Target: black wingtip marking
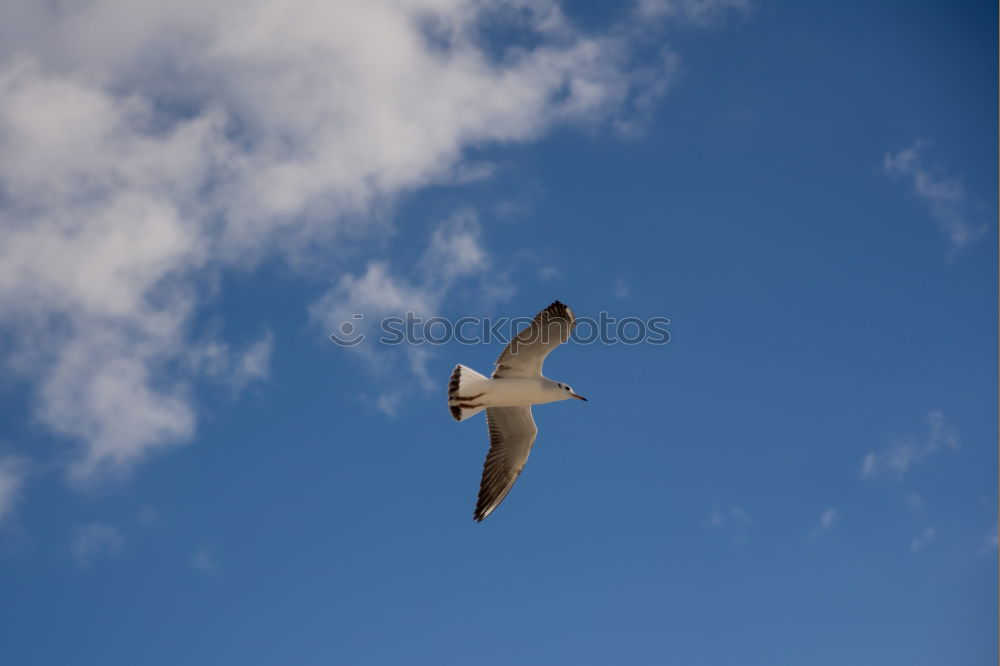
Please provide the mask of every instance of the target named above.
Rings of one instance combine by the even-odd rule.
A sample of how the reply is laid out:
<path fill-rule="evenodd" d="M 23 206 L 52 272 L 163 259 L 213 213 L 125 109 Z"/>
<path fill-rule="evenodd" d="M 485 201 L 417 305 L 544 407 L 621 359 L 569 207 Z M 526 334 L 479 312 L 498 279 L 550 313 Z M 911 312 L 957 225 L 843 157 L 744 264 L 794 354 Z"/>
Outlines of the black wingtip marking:
<path fill-rule="evenodd" d="M 553 303 L 548 306 L 545 310 L 549 315 L 562 318 L 573 319 L 570 308 L 557 299 Z"/>

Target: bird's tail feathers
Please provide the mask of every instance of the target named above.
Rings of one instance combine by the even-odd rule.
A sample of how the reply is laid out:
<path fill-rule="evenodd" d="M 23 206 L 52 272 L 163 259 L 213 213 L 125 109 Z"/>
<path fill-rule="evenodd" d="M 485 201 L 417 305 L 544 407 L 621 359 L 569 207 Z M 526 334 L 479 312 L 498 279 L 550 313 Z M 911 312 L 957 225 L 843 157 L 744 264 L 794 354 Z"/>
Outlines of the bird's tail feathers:
<path fill-rule="evenodd" d="M 452 417 L 457 421 L 465 420 L 484 409 L 485 405 L 480 404 L 476 401 L 483 395 L 482 385 L 490 380 L 486 377 L 464 365 L 456 365 L 451 375 L 448 390 L 448 403 Z"/>

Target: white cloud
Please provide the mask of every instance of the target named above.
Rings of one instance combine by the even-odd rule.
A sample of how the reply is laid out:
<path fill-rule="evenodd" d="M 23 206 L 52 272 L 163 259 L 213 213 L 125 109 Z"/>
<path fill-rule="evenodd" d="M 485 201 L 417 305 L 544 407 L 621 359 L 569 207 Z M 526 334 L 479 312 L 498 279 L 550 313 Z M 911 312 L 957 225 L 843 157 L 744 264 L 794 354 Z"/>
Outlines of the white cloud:
<path fill-rule="evenodd" d="M 722 527 L 725 523 L 725 516 L 718 507 L 715 507 L 710 515 L 709 520 L 709 526 L 717 528 Z"/>
<path fill-rule="evenodd" d="M 728 14 L 744 14 L 750 11 L 752 7 L 750 0 L 638 0 L 637 7 L 637 13 L 643 18 L 669 18 L 704 26 L 709 25 L 718 21 Z"/>
<path fill-rule="evenodd" d="M 357 395 L 357 400 L 363 404 L 388 416 L 394 418 L 398 416 L 400 407 L 405 397 L 405 391 L 397 388 L 386 388 L 384 392 L 373 397 L 367 393 L 361 393 Z"/>
<path fill-rule="evenodd" d="M 714 507 L 709 517 L 708 526 L 717 529 L 724 529 L 731 534 L 734 546 L 742 546 L 745 541 L 752 521 L 748 512 L 743 506 L 732 504 L 724 509 L 718 506 Z"/>
<path fill-rule="evenodd" d="M 465 162 L 466 149 L 494 143 L 531 141 L 558 124 L 633 130 L 665 92 L 678 58 L 665 48 L 651 65 L 637 66 L 640 23 L 633 14 L 600 34 L 578 30 L 550 0 L 367 0 L 149 1 L 138 12 L 129 0 L 70 3 L 5 0 L 0 13 L 0 327 L 11 342 L 0 362 L 31 382 L 35 415 L 41 423 L 77 445 L 68 473 L 80 483 L 127 472 L 151 452 L 191 440 L 198 422 L 191 385 L 208 377 L 235 388 L 267 377 L 273 340 L 268 336 L 239 355 L 223 341 L 205 342 L 194 328 L 220 272 L 278 256 L 298 267 L 317 255 L 327 260 L 331 246 L 386 228 L 384 214 L 398 197 L 430 184 L 490 178 L 492 164 Z M 472 275 L 487 258 L 460 228 L 434 238 L 421 278 L 404 280 L 388 263 L 369 263 L 365 272 L 337 288 L 361 302 L 433 312 L 443 296 L 430 282 Z M 646 14 L 702 22 L 726 8 L 745 8 L 745 1 L 677 0 Z M 482 26 L 506 23 L 531 38 L 510 46 L 490 42 Z M 421 357 L 409 358 L 419 375 Z"/>
<path fill-rule="evenodd" d="M 730 505 L 730 515 L 738 522 L 745 524 L 751 523 L 749 513 L 744 508 L 738 505 Z"/>
<path fill-rule="evenodd" d="M 80 452 L 69 469 L 74 480 L 85 480 L 106 472 L 121 472 L 153 449 L 191 437 L 195 414 L 186 396 L 184 379 L 166 380 L 161 368 L 180 353 L 194 302 L 190 281 L 179 279 L 202 265 L 209 250 L 204 230 L 199 227 L 199 188 L 203 187 L 213 162 L 210 147 L 221 140 L 221 126 L 214 111 L 163 130 L 152 127 L 150 103 L 137 96 L 117 97 L 78 76 L 48 72 L 34 59 L 18 58 L 0 65 L 0 96 L 6 100 L 0 112 L 0 187 L 7 193 L 0 214 L 0 325 L 12 332 L 16 347 L 6 359 L 12 369 L 36 380 L 36 416 L 51 429 L 81 443 Z"/>
<path fill-rule="evenodd" d="M 998 534 L 996 526 L 994 526 L 993 531 L 984 538 L 982 544 L 976 554 L 982 555 L 996 552 L 998 548 Z"/>
<path fill-rule="evenodd" d="M 213 338 L 198 344 L 192 344 L 187 354 L 189 366 L 207 376 L 220 381 L 237 393 L 251 382 L 268 379 L 270 372 L 274 336 L 269 330 L 239 353 L 234 353 L 228 344 L 218 339 Z"/>
<path fill-rule="evenodd" d="M 197 570 L 206 573 L 216 573 L 219 569 L 219 564 L 213 547 L 203 543 L 195 552 L 191 560 L 192 566 Z"/>
<path fill-rule="evenodd" d="M 399 405 L 403 397 L 397 393 L 387 393 L 378 397 L 375 404 L 376 408 L 389 416 L 394 417 L 398 414 Z"/>
<path fill-rule="evenodd" d="M 986 231 L 986 227 L 970 220 L 969 204 L 962 182 L 957 178 L 935 174 L 933 170 L 924 166 L 921 151 L 924 146 L 920 141 L 911 146 L 894 154 L 886 153 L 883 159 L 883 168 L 887 174 L 908 178 L 912 181 L 913 191 L 925 206 L 948 238 L 953 250 L 958 250 L 982 237 Z"/>
<path fill-rule="evenodd" d="M 21 493 L 27 472 L 28 465 L 26 459 L 10 455 L 0 456 L 0 525 L 4 522 L 5 518 L 10 515 Z"/>
<path fill-rule="evenodd" d="M 615 279 L 614 288 L 614 297 L 621 299 L 629 298 L 630 291 L 627 283 L 623 277 L 619 277 Z"/>
<path fill-rule="evenodd" d="M 123 472 L 152 450 L 192 436 L 194 428 L 194 413 L 182 386 L 159 385 L 152 376 L 151 364 L 157 359 L 145 352 L 146 341 L 130 339 L 124 335 L 95 330 L 88 332 L 91 337 L 69 342 L 60 350 L 58 358 L 48 371 L 39 391 L 38 415 L 55 432 L 82 440 L 85 445 L 68 470 L 73 481 L 83 482 L 109 474 Z"/>
<path fill-rule="evenodd" d="M 836 508 L 829 508 L 822 512 L 819 518 L 819 526 L 822 531 L 830 530 L 837 521 L 840 514 Z"/>
<path fill-rule="evenodd" d="M 98 558 L 118 556 L 124 545 L 124 536 L 115 528 L 105 524 L 93 523 L 79 526 L 74 529 L 71 545 L 71 552 L 79 565 L 85 567 L 92 565 Z"/>
<path fill-rule="evenodd" d="M 380 322 L 387 317 L 406 317 L 408 312 L 426 322 L 429 318 L 442 315 L 449 303 L 464 291 L 475 294 L 479 306 L 506 295 L 506 280 L 502 272 L 488 271 L 493 264 L 481 242 L 481 228 L 476 216 L 471 210 L 461 210 L 443 221 L 434 231 L 410 279 L 397 275 L 386 261 L 371 261 L 359 276 L 347 274 L 310 308 L 312 317 L 329 331 L 347 340 L 359 334 L 367 336 L 363 343 L 346 348 L 364 358 L 379 377 L 396 382 L 394 386 L 374 400 L 374 406 L 387 415 L 395 416 L 406 391 L 398 386 L 398 378 L 406 371 L 426 390 L 438 389 L 442 380 L 432 378 L 426 368 L 434 353 L 429 346 L 408 344 L 384 345 L 376 341 L 384 334 Z M 444 336 L 444 329 L 420 326 L 413 329 L 418 334 L 424 331 L 436 337 Z M 403 325 L 392 327 L 402 332 Z"/>
<path fill-rule="evenodd" d="M 943 448 L 957 449 L 959 445 L 957 437 L 952 428 L 945 421 L 943 412 L 935 409 L 927 415 L 927 431 L 923 438 L 914 438 L 897 441 L 881 452 L 870 452 L 862 459 L 861 476 L 867 478 L 874 477 L 884 472 L 891 472 L 899 476 L 904 475 L 911 466 L 922 461 L 927 457 Z M 915 500 L 918 507 L 920 499 L 918 495 Z M 911 506 L 914 506 L 913 501 L 909 499 Z"/>
<path fill-rule="evenodd" d="M 560 269 L 551 265 L 546 265 L 538 268 L 537 273 L 539 280 L 545 282 L 558 279 L 562 279 L 564 276 Z"/>
<path fill-rule="evenodd" d="M 457 213 L 436 228 L 433 233 L 429 244 L 421 260 L 421 269 L 430 282 L 436 282 L 450 285 L 458 278 L 477 273 L 489 268 L 489 259 L 485 250 L 480 243 L 480 229 L 475 215 L 469 210 Z"/>
<path fill-rule="evenodd" d="M 936 536 L 936 530 L 932 527 L 928 526 L 916 537 L 911 541 L 910 548 L 912 552 L 917 552 L 925 548 Z"/>
<path fill-rule="evenodd" d="M 259 340 L 251 345 L 241 356 L 234 369 L 232 380 L 239 388 L 249 382 L 260 379 L 265 379 L 269 376 L 273 343 L 273 335 L 269 332 Z"/>

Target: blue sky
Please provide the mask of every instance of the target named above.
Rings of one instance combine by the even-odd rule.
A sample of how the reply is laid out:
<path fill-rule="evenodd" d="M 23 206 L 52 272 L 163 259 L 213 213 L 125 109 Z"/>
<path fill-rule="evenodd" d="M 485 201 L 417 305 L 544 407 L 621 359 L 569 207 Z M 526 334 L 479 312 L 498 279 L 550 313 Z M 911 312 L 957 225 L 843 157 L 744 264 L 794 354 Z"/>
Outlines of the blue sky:
<path fill-rule="evenodd" d="M 142 16 L 111 0 L 69 10 L 16 0 L 0 9 L 0 630 L 0 662 L 15 664 L 469 664 L 991 664 L 997 661 L 997 8 L 992 3 L 684 1 L 343 3 L 291 2 L 150 3 Z M 501 345 L 338 348 L 326 339 L 337 322 L 357 311 L 371 321 L 408 310 L 439 316 L 529 316 L 557 298 L 583 316 L 670 317 L 669 345 L 564 345 L 544 370 L 590 399 L 535 408 L 539 436 L 526 469 L 503 505 L 481 525 L 471 520 L 487 438 L 482 417 L 455 424 L 443 401 L 447 378 L 456 362 L 488 373 Z"/>

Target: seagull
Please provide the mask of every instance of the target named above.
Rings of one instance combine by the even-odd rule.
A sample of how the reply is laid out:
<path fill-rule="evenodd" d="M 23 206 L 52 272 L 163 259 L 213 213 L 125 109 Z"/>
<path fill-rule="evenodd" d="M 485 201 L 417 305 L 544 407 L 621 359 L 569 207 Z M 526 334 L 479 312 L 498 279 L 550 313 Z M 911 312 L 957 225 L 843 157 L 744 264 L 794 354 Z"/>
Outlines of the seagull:
<path fill-rule="evenodd" d="M 492 377 L 488 378 L 465 365 L 457 365 L 451 374 L 448 392 L 448 402 L 452 417 L 457 421 L 463 421 L 485 409 L 491 446 L 486 457 L 473 519 L 479 523 L 493 512 L 509 492 L 526 463 L 537 433 L 530 406 L 570 399 L 587 401 L 566 384 L 548 379 L 542 375 L 542 364 L 550 352 L 568 339 L 575 324 L 574 313 L 562 302 L 556 301 L 536 315 L 530 324 L 518 333 L 497 359 Z"/>

